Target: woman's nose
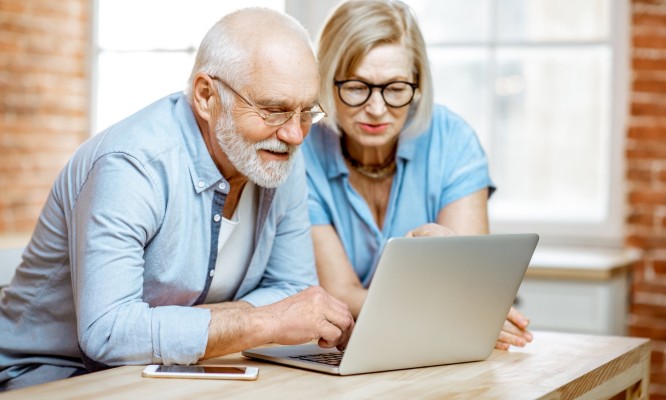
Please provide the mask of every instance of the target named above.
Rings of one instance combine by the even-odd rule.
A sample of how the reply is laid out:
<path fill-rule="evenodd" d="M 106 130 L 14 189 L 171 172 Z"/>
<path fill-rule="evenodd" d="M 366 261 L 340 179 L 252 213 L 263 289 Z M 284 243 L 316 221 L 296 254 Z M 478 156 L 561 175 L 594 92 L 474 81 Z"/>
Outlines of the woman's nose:
<path fill-rule="evenodd" d="M 374 115 L 380 115 L 386 112 L 386 105 L 380 90 L 376 89 L 372 91 L 372 92 L 368 100 L 365 105 L 365 109 L 369 114 Z"/>

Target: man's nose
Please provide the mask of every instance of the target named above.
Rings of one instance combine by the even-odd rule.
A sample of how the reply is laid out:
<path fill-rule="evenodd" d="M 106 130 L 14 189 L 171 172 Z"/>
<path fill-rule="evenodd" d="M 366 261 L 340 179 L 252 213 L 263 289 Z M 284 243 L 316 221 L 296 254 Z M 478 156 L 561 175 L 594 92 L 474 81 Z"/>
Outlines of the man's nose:
<path fill-rule="evenodd" d="M 291 145 L 299 145 L 303 142 L 305 135 L 301 121 L 301 113 L 295 113 L 284 124 L 280 126 L 277 132 L 277 138 Z"/>

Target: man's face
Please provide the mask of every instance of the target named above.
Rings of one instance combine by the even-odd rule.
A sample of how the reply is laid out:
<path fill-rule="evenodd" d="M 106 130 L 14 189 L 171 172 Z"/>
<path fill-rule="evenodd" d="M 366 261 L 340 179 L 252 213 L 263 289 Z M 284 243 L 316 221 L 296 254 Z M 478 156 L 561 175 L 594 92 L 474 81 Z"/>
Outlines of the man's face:
<path fill-rule="evenodd" d="M 286 180 L 291 169 L 293 156 L 309 131 L 310 124 L 301 123 L 298 113 L 280 126 L 268 126 L 257 111 L 236 95 L 233 110 L 223 110 L 215 128 L 218 143 L 236 169 L 258 185 L 265 187 L 276 187 Z M 250 83 L 241 88 L 234 88 L 265 115 L 273 113 L 310 111 L 317 105 L 319 79 L 317 66 L 312 52 L 302 44 L 286 46 L 282 42 L 282 47 L 268 44 L 260 49 L 258 59 L 250 73 Z"/>
<path fill-rule="evenodd" d="M 253 143 L 240 133 L 230 113 L 223 112 L 223 116 L 219 119 L 215 129 L 216 138 L 219 145 L 237 170 L 259 186 L 270 188 L 277 187 L 286 180 L 291 169 L 294 154 L 299 146 L 289 144 L 274 137 L 269 137 L 263 140 Z M 271 152 L 287 160 L 272 159 L 263 160 L 260 156 L 260 152 Z"/>

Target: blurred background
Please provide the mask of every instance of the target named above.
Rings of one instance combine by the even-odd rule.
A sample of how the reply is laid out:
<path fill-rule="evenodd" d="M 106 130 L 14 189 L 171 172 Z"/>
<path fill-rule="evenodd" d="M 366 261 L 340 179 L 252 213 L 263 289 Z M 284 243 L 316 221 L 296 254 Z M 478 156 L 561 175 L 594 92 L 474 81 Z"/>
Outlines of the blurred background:
<path fill-rule="evenodd" d="M 408 0 L 419 19 L 428 47 L 437 101 L 463 116 L 476 130 L 491 162 L 491 175 L 498 188 L 489 203 L 492 232 L 538 232 L 542 240 L 517 300 L 517 306 L 531 317 L 535 328 L 597 334 L 630 335 L 653 338 L 651 397 L 666 399 L 666 96 L 666 0 Z M 76 147 L 87 138 L 163 96 L 183 89 L 200 39 L 217 19 L 240 6 L 235 0 L 0 0 L 0 286 L 10 278 L 21 248 L 27 241 L 54 179 Z M 242 6 L 258 5 L 285 11 L 301 21 L 315 40 L 320 26 L 338 0 L 244 0 Z"/>

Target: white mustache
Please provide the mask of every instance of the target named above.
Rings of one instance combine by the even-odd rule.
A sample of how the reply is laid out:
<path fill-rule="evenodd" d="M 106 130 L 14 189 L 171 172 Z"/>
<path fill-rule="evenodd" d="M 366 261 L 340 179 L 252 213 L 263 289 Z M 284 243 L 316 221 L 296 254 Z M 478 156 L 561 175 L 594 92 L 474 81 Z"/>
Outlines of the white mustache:
<path fill-rule="evenodd" d="M 267 150 L 272 152 L 281 153 L 289 153 L 289 154 L 293 153 L 297 146 L 290 145 L 283 142 L 278 139 L 270 138 L 272 139 L 267 139 L 257 143 L 254 146 L 256 150 Z"/>

